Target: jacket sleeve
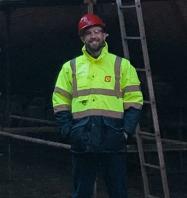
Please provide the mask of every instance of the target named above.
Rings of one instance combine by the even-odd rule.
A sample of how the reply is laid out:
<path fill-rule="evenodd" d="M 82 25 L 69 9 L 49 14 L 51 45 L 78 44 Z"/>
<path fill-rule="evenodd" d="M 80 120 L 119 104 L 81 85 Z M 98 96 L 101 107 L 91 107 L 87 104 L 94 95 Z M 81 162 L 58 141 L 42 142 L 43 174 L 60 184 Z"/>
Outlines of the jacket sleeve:
<path fill-rule="evenodd" d="M 58 132 L 64 141 L 68 140 L 69 136 L 71 132 L 72 124 L 72 116 L 70 112 L 68 111 L 62 111 L 55 113 L 55 117 L 57 122 L 58 128 Z"/>
<path fill-rule="evenodd" d="M 56 82 L 55 87 L 52 98 L 54 113 L 57 123 L 58 127 L 58 131 L 63 139 L 64 140 L 66 140 L 68 137 L 71 131 L 72 116 L 71 111 L 72 90 L 71 74 L 71 70 L 69 68 L 69 64 L 68 62 L 64 64 L 59 74 Z"/>
<path fill-rule="evenodd" d="M 129 135 L 133 135 L 135 132 L 136 127 L 139 121 L 142 108 L 143 104 L 143 95 L 141 91 L 140 84 L 140 82 L 135 68 L 131 65 L 129 61 L 125 59 L 123 59 L 122 64 L 122 83 L 123 96 L 124 112 L 124 127 L 123 125 L 125 132 Z"/>
<path fill-rule="evenodd" d="M 141 113 L 141 111 L 142 110 L 138 109 L 132 107 L 130 108 L 124 112 L 123 127 L 123 128 L 125 132 L 128 136 L 132 136 L 135 132 L 136 127 L 139 121 Z"/>
<path fill-rule="evenodd" d="M 71 111 L 72 90 L 72 75 L 70 67 L 69 62 L 68 62 L 64 64 L 58 76 L 53 93 L 52 100 L 53 105 L 54 113 L 61 111 Z"/>
<path fill-rule="evenodd" d="M 124 110 L 126 110 L 132 107 L 136 109 L 142 109 L 143 101 L 143 97 L 140 86 L 140 82 L 135 68 L 131 65 L 129 61 L 125 59 L 123 59 L 122 64 L 122 72 L 121 83 L 123 95 L 123 98 Z"/>

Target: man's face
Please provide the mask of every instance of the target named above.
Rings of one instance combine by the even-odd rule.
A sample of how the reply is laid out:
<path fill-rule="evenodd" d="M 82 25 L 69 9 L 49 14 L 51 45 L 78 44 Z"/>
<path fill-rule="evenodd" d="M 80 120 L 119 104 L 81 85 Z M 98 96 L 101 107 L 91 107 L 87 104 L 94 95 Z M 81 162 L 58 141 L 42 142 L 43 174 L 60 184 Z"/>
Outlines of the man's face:
<path fill-rule="evenodd" d="M 87 50 L 91 52 L 97 52 L 101 50 L 99 49 L 102 49 L 104 45 L 106 37 L 107 37 L 107 35 L 100 26 L 95 26 L 91 27 L 86 30 L 85 31 L 81 37 L 82 42 L 85 44 Z"/>

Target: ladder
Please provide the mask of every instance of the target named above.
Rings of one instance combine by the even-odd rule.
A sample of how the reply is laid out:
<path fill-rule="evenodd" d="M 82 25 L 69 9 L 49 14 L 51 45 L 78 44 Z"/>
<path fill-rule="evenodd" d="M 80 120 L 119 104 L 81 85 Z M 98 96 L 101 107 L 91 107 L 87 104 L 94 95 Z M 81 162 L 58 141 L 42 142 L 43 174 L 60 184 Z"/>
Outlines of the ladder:
<path fill-rule="evenodd" d="M 162 144 L 160 135 L 160 131 L 157 112 L 156 104 L 151 73 L 151 71 L 148 52 L 146 38 L 142 11 L 141 4 L 140 0 L 116 0 L 119 22 L 121 34 L 122 44 L 124 56 L 128 59 L 130 59 L 129 42 L 135 41 L 140 43 L 142 53 L 143 67 L 137 68 L 137 72 L 142 73 L 145 75 L 147 85 L 148 99 L 144 101 L 144 106 L 146 106 L 150 109 L 153 127 L 151 132 L 143 131 L 140 129 L 140 125 L 138 125 L 137 130 L 136 137 L 139 156 L 143 183 L 145 198 L 158 198 L 158 196 L 152 195 L 150 184 L 150 179 L 148 173 L 148 169 L 152 170 L 156 169 L 159 173 L 161 177 L 162 188 L 163 190 L 164 198 L 170 198 L 167 178 L 164 159 Z M 148 162 L 147 157 L 144 148 L 144 141 L 148 141 L 151 140 L 155 142 L 156 152 L 158 156 L 158 163 Z M 139 35 L 128 35 L 127 30 L 127 17 L 126 13 L 132 13 L 132 11 L 135 16 L 137 21 L 137 28 L 136 33 Z"/>

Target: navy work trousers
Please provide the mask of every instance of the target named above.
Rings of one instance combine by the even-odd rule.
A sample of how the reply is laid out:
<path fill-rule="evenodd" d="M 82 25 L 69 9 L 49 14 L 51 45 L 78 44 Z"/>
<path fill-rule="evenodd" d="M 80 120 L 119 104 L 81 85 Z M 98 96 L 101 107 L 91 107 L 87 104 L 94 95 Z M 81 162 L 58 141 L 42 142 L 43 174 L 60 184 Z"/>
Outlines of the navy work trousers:
<path fill-rule="evenodd" d="M 97 154 L 93 153 L 81 154 L 73 153 L 72 156 L 73 175 L 74 189 L 72 198 L 92 198 L 93 196 L 94 185 L 95 183 L 96 177 L 98 170 L 102 175 L 104 179 L 106 185 L 109 198 L 127 198 L 127 183 L 126 178 L 127 180 L 126 167 L 126 153 L 99 153 Z"/>

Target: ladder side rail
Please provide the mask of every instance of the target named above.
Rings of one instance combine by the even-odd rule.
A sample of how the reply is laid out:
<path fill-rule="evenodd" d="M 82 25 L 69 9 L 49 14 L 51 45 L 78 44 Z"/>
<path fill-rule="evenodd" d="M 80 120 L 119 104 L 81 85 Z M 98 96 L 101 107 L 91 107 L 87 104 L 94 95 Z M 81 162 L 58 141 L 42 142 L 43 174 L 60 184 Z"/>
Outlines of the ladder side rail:
<path fill-rule="evenodd" d="M 155 136 L 156 142 L 157 151 L 159 159 L 159 164 L 162 181 L 162 184 L 164 193 L 164 197 L 166 198 L 170 198 L 169 190 L 168 185 L 167 177 L 166 172 L 164 158 L 162 145 L 160 136 Z M 140 162 L 141 166 L 141 170 L 144 183 L 144 191 L 146 196 L 150 194 L 149 186 L 148 181 L 148 176 L 146 170 L 145 163 L 146 165 L 145 158 L 143 148 L 143 142 L 142 144 L 143 137 L 141 137 L 141 134 L 140 129 L 138 129 L 137 133 L 136 134 L 137 143 L 139 154 Z M 138 127 L 139 128 L 139 125 Z"/>
<path fill-rule="evenodd" d="M 148 89 L 149 93 L 149 96 L 151 104 L 151 108 L 153 120 L 153 123 L 155 131 L 156 134 L 160 134 L 160 130 L 159 126 L 158 117 L 156 109 L 157 109 L 156 104 L 154 91 L 153 86 L 151 71 L 149 58 L 148 53 L 146 37 L 145 32 L 143 18 L 141 6 L 140 0 L 135 0 L 136 8 L 137 15 L 139 28 L 140 32 L 141 42 L 143 54 L 143 58 L 146 70 L 145 69 L 147 80 Z"/>
<path fill-rule="evenodd" d="M 153 123 L 155 131 L 156 136 L 156 145 L 157 145 L 159 161 L 161 169 L 161 174 L 163 187 L 165 198 L 169 198 L 170 197 L 166 173 L 165 169 L 165 165 L 163 151 L 160 135 L 160 131 L 159 126 L 158 117 L 156 109 L 155 95 L 154 95 L 152 78 L 151 77 L 151 71 L 149 59 L 148 54 L 147 44 L 146 39 L 144 26 L 143 17 L 140 0 L 135 0 L 136 8 L 138 19 L 138 23 L 140 32 L 143 53 L 144 61 L 146 69 L 147 67 L 146 73 L 147 77 L 148 85 L 149 96 L 151 101 L 151 107 L 153 118 Z"/>
<path fill-rule="evenodd" d="M 165 198 L 170 198 L 170 196 L 168 184 L 166 172 L 165 163 L 164 157 L 162 144 L 160 136 L 158 136 L 158 141 L 156 141 L 156 143 L 158 151 L 158 155 L 161 169 L 161 174 L 163 187 Z"/>
<path fill-rule="evenodd" d="M 120 30 L 121 34 L 122 44 L 124 57 L 128 59 L 130 59 L 128 44 L 127 39 L 126 41 L 127 34 L 126 32 L 125 21 L 123 13 L 121 9 L 122 1 L 120 0 L 116 0 L 118 13 L 119 21 Z"/>
<path fill-rule="evenodd" d="M 136 139 L 138 148 L 138 152 L 140 161 L 141 172 L 143 180 L 143 185 L 145 197 L 148 197 L 146 196 L 150 194 L 150 192 L 149 181 L 147 171 L 145 165 L 144 167 L 145 162 L 145 158 L 144 154 L 143 145 L 142 138 L 140 136 L 140 128 L 139 123 L 136 129 Z"/>

